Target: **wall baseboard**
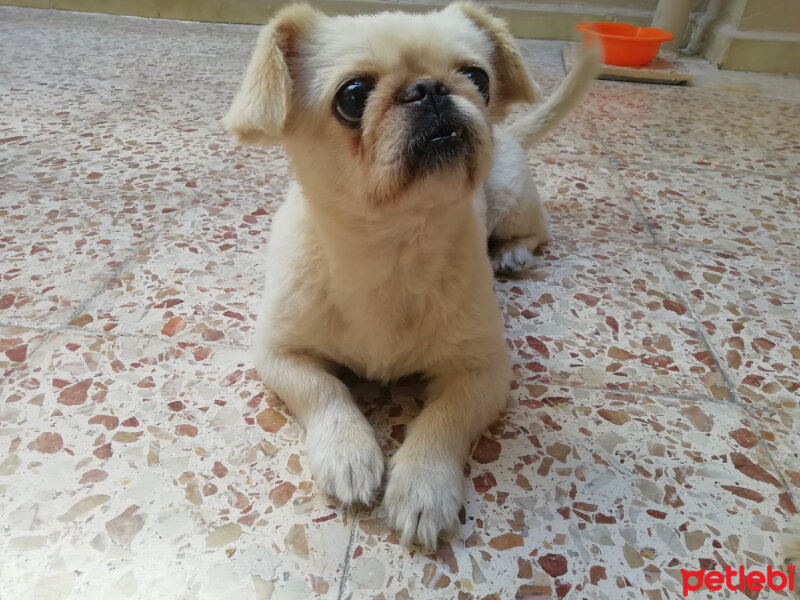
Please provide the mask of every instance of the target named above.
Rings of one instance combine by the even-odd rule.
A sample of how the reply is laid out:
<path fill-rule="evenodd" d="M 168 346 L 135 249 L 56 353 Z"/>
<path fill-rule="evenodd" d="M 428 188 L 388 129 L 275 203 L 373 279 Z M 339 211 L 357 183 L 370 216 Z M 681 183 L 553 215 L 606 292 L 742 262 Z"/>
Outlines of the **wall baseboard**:
<path fill-rule="evenodd" d="M 782 40 L 771 40 L 759 38 L 737 37 L 731 40 L 726 56 L 719 65 L 720 68 L 729 70 L 800 74 L 800 41 L 788 39 Z"/>
<path fill-rule="evenodd" d="M 279 7 L 291 2 L 287 0 L 0 0 L 0 5 L 87 12 L 192 21 L 252 24 L 264 24 Z M 580 36 L 574 26 L 582 21 L 619 21 L 641 26 L 649 24 L 653 11 L 618 7 L 606 7 L 589 4 L 530 3 L 496 1 L 483 3 L 508 22 L 515 36 L 523 38 L 579 40 Z M 426 0 L 420 1 L 398 0 L 391 2 L 376 0 L 314 0 L 312 4 L 327 13 L 354 14 L 391 9 L 399 9 L 418 12 L 435 9 L 449 4 L 449 0 Z"/>
<path fill-rule="evenodd" d="M 731 70 L 800 74 L 800 34 L 750 31 L 739 31 L 727 23 L 710 29 L 706 43 L 704 56 L 722 69 Z"/>
<path fill-rule="evenodd" d="M 51 9 L 191 21 L 254 24 L 264 24 L 276 10 L 292 0 L 0 0 L 0 5 L 45 9 Z M 642 26 L 650 25 L 653 11 L 614 6 L 598 6 L 597 2 L 592 4 L 566 3 L 513 2 L 499 0 L 483 3 L 508 22 L 514 35 L 522 38 L 576 40 L 581 39 L 574 26 L 581 21 L 617 21 Z M 797 34 L 763 36 L 756 32 L 727 32 L 723 26 L 711 34 L 716 50 L 706 55 L 722 69 L 788 73 L 800 73 L 800 41 Z M 445 6 L 451 0 L 396 0 L 390 3 L 383 0 L 315 0 L 311 3 L 327 13 L 352 14 L 378 11 L 390 8 L 411 11 L 427 11 Z"/>

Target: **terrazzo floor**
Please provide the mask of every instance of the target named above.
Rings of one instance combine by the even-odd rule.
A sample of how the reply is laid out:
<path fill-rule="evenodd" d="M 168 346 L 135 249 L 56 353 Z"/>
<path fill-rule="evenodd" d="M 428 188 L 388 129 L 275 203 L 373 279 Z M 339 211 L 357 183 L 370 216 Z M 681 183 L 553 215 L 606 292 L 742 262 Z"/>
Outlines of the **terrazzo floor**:
<path fill-rule="evenodd" d="M 776 549 L 800 502 L 800 84 L 799 78 L 718 72 L 701 62 L 692 62 L 696 85 L 689 88 L 598 82 L 568 123 L 531 153 L 530 163 L 552 216 L 555 239 L 525 278 L 496 282 L 515 361 L 510 413 L 479 440 L 467 470 L 467 501 L 459 530 L 431 556 L 404 550 L 383 523 L 380 507 L 348 512 L 317 492 L 307 470 L 300 429 L 276 397 L 263 389 L 252 369 L 247 351 L 262 283 L 261 256 L 288 174 L 282 151 L 236 147 L 217 123 L 238 86 L 257 28 L 0 8 L 0 570 L 1 599 L 256 599 L 483 600 L 682 598 L 680 569 L 777 566 Z M 382 390 L 366 382 L 352 382 L 389 455 L 401 443 L 405 426 L 421 408 L 422 390 L 412 382 Z M 558 42 L 523 41 L 528 67 L 546 93 L 563 77 Z M 743 597 L 726 590 L 696 593 L 695 598 Z M 784 598 L 783 593 L 764 591 L 749 598 Z"/>

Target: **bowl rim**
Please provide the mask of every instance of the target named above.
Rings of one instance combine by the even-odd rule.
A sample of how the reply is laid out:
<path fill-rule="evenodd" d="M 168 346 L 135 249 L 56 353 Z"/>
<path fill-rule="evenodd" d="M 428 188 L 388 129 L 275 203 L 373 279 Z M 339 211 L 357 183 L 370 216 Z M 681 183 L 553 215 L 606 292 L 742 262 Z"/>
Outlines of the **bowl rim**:
<path fill-rule="evenodd" d="M 648 27 L 640 27 L 624 23 L 620 23 L 608 21 L 602 22 L 582 22 L 576 25 L 576 29 L 584 34 L 594 35 L 601 38 L 626 41 L 631 42 L 664 42 L 672 40 L 674 37 L 672 33 L 660 29 Z M 633 28 L 637 32 L 646 32 L 645 37 L 637 37 L 626 35 L 612 34 L 601 32 L 596 30 L 594 26 L 607 24 L 622 25 Z"/>

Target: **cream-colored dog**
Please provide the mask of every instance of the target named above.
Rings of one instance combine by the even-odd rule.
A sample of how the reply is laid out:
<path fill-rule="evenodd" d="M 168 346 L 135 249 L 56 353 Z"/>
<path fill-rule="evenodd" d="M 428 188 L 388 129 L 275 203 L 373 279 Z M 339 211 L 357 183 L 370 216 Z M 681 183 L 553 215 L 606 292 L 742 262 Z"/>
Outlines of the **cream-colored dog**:
<path fill-rule="evenodd" d="M 255 337 L 255 364 L 265 383 L 278 394 L 305 428 L 309 465 L 318 487 L 345 503 L 370 503 L 381 484 L 385 461 L 371 427 L 331 368 L 342 364 L 364 377 L 386 381 L 417 372 L 430 377 L 429 400 L 391 461 L 384 503 L 390 520 L 405 544 L 415 542 L 430 550 L 441 532 L 453 526 L 463 502 L 462 471 L 473 440 L 504 411 L 509 386 L 509 355 L 494 290 L 486 238 L 491 238 L 494 264 L 499 270 L 525 267 L 535 247 L 549 239 L 548 225 L 522 147 L 550 131 L 584 92 L 599 60 L 590 52 L 549 101 L 507 130 L 491 124 L 505 116 L 513 103 L 533 101 L 533 89 L 506 24 L 472 4 L 460 3 L 434 13 L 413 15 L 396 12 L 354 17 L 329 17 L 303 4 L 284 9 L 262 30 L 243 83 L 224 122 L 242 143 L 285 145 L 296 177 L 275 217 L 267 258 L 266 286 Z"/>

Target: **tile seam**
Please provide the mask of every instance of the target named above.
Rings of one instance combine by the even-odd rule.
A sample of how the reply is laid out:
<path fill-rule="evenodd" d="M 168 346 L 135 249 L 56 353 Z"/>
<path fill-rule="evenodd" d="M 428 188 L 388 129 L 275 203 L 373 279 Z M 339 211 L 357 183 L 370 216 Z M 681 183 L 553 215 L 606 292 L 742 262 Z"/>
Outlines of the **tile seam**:
<path fill-rule="evenodd" d="M 712 359 L 714 366 L 721 376 L 726 389 L 733 403 L 741 406 L 742 402 L 735 390 L 732 379 L 723 367 L 717 352 L 704 328 L 703 324 L 690 302 L 682 285 L 671 269 L 663 252 L 665 245 L 660 242 L 642 208 L 633 195 L 629 186 L 623 181 L 626 196 L 633 204 L 643 220 L 646 228 L 652 239 L 659 257 L 660 264 L 667 274 L 679 296 L 684 303 L 697 331 Z M 613 156 L 609 156 L 617 175 L 621 177 L 620 163 Z"/>
<path fill-rule="evenodd" d="M 154 241 L 181 217 L 187 209 L 191 199 L 188 197 L 183 200 L 181 208 L 167 218 L 161 226 L 156 229 L 144 243 L 139 246 L 135 246 L 128 255 L 117 268 L 113 269 L 108 277 L 84 299 L 66 321 L 62 327 L 68 327 L 85 309 L 92 301 L 108 289 L 108 285 L 127 267 L 142 250 L 150 247 Z"/>

